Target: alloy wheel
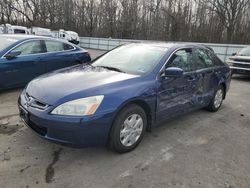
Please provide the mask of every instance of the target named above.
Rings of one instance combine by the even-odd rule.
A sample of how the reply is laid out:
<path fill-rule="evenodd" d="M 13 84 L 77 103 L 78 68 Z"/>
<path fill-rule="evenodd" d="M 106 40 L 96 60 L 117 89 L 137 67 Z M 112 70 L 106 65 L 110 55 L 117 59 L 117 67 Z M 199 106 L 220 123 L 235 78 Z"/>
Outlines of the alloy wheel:
<path fill-rule="evenodd" d="M 138 114 L 134 114 L 130 116 L 124 121 L 124 122 L 120 131 L 120 140 L 123 146 L 128 147 L 132 146 L 133 145 L 138 141 L 142 134 L 143 130 L 143 121 L 142 117 Z"/>
<path fill-rule="evenodd" d="M 223 93 L 222 89 L 219 89 L 216 93 L 214 100 L 214 106 L 215 108 L 219 108 L 221 106 L 223 99 Z"/>

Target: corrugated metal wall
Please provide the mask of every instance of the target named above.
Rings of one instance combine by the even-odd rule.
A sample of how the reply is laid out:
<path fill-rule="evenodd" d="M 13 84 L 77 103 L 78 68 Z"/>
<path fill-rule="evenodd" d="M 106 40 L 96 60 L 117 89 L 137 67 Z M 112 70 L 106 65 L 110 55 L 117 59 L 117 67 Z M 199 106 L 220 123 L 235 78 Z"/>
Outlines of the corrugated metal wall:
<path fill-rule="evenodd" d="M 131 40 L 121 39 L 103 38 L 83 37 L 80 38 L 80 43 L 81 47 L 85 48 L 89 48 L 103 50 L 110 50 L 120 45 L 133 42 L 142 42 L 139 40 Z M 226 59 L 234 53 L 246 46 L 247 45 L 241 45 L 223 44 L 203 43 L 201 43 L 208 46 L 212 48 L 221 60 L 226 61 Z M 202 44 L 200 43 L 193 43 L 196 44 Z"/>

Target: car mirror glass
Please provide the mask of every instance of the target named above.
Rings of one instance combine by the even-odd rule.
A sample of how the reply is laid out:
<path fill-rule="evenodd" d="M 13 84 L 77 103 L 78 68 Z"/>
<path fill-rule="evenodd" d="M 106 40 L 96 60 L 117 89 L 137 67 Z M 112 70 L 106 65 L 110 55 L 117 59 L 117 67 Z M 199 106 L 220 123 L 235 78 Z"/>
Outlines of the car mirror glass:
<path fill-rule="evenodd" d="M 6 56 L 5 54 L 6 59 L 10 60 L 15 58 L 21 54 L 21 51 L 13 51 L 9 52 Z"/>
<path fill-rule="evenodd" d="M 164 73 L 163 77 L 181 77 L 182 76 L 184 72 L 183 69 L 176 67 L 168 67 L 170 68 L 166 68 Z"/>

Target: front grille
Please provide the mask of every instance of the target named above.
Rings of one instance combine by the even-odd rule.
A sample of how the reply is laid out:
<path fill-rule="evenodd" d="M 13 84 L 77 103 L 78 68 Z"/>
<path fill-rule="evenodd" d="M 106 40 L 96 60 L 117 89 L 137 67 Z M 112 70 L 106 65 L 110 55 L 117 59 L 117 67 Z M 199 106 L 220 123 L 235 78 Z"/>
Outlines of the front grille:
<path fill-rule="evenodd" d="M 248 59 L 236 59 L 238 58 L 234 59 L 234 61 L 239 62 L 245 62 L 250 63 L 250 58 Z"/>
<path fill-rule="evenodd" d="M 250 68 L 250 63 L 236 62 L 234 62 L 233 65 L 234 67 L 245 68 Z"/>
<path fill-rule="evenodd" d="M 28 106 L 41 110 L 45 110 L 50 106 L 38 100 L 31 96 L 26 92 L 25 93 L 25 98 L 27 106 Z"/>

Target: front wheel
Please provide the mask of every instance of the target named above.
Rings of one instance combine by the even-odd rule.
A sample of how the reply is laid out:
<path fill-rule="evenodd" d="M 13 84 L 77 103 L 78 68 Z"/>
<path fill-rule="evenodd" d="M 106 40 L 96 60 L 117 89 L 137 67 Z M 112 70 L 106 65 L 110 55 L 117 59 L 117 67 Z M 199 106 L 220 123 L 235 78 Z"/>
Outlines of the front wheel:
<path fill-rule="evenodd" d="M 212 100 L 211 101 L 208 107 L 206 108 L 210 111 L 213 112 L 217 112 L 220 108 L 223 102 L 225 94 L 225 91 L 223 87 L 222 86 L 218 86 L 220 87 L 216 90 Z"/>
<path fill-rule="evenodd" d="M 136 105 L 133 104 L 126 107 L 118 114 L 114 122 L 110 135 L 110 148 L 114 151 L 118 152 L 119 153 L 125 153 L 131 151 L 136 148 L 141 141 L 145 132 L 147 124 L 147 117 L 145 112 L 140 106 Z"/>

